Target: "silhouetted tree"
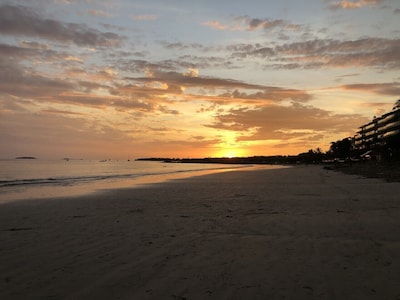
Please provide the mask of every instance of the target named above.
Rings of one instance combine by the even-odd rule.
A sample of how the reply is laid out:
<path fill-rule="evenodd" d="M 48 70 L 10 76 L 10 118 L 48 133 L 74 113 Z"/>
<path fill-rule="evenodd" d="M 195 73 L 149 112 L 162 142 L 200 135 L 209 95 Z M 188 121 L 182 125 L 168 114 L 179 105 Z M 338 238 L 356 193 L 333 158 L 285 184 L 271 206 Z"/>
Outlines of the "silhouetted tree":
<path fill-rule="evenodd" d="M 323 153 L 322 152 L 320 148 L 315 149 L 317 150 L 310 149 L 308 152 L 302 153 L 299 154 L 298 157 L 300 161 L 300 162 L 307 163 L 321 163 L 324 158 L 325 154 Z"/>
<path fill-rule="evenodd" d="M 338 158 L 344 159 L 350 157 L 351 155 L 351 151 L 352 147 L 351 142 L 349 138 L 346 138 L 335 142 L 331 142 L 330 153 L 333 157 Z"/>

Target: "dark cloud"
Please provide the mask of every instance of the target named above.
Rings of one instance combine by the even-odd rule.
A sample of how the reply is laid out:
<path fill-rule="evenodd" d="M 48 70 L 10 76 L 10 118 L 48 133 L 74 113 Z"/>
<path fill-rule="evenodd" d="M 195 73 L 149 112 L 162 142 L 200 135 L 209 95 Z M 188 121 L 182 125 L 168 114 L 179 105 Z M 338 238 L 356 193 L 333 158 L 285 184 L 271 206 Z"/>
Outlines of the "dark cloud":
<path fill-rule="evenodd" d="M 95 108 L 102 108 L 111 107 L 116 109 L 125 111 L 134 110 L 144 112 L 150 112 L 158 110 L 167 113 L 176 114 L 176 111 L 170 110 L 164 105 L 161 105 L 152 100 L 157 94 L 155 89 L 150 89 L 142 91 L 142 95 L 133 93 L 128 95 L 124 94 L 114 96 L 110 95 L 98 95 L 89 93 L 93 90 L 100 88 L 106 88 L 108 87 L 91 81 L 79 81 L 73 82 L 60 79 L 53 79 L 30 72 L 28 69 L 9 61 L 0 60 L 0 95 L 6 95 L 22 99 L 31 99 L 37 102 L 52 104 L 50 103 L 55 103 L 71 105 L 84 106 Z"/>
<path fill-rule="evenodd" d="M 178 110 L 174 110 L 170 109 L 166 106 L 162 105 L 159 105 L 158 108 L 159 111 L 165 114 L 179 115 L 179 111 Z"/>
<path fill-rule="evenodd" d="M 83 24 L 69 23 L 65 23 L 51 19 L 46 19 L 42 17 L 30 8 L 22 6 L 2 5 L 0 8 L 0 33 L 6 35 L 25 36 L 36 37 L 63 42 L 72 42 L 80 46 L 119 46 L 122 42 L 123 38 L 117 34 L 110 32 L 101 32 L 95 29 L 90 28 Z"/>
<path fill-rule="evenodd" d="M 167 106 L 160 104 L 157 100 L 149 99 L 141 99 L 133 97 L 128 97 L 124 96 L 120 97 L 105 96 L 85 94 L 70 94 L 68 95 L 60 95 L 53 98 L 51 102 L 57 103 L 57 102 L 61 103 L 74 105 L 91 107 L 101 109 L 112 108 L 118 111 L 124 112 L 135 111 L 145 113 L 149 113 L 158 111 L 167 114 L 179 114 L 179 112 L 175 110 L 170 110 Z"/>
<path fill-rule="evenodd" d="M 186 43 L 178 42 L 172 43 L 164 41 L 160 41 L 161 45 L 163 45 L 164 48 L 172 50 L 196 50 L 207 51 L 212 50 L 204 45 L 197 43 Z"/>
<path fill-rule="evenodd" d="M 18 97 L 34 98 L 37 97 L 52 96 L 73 89 L 74 85 L 67 81 L 48 78 L 34 73 L 29 73 L 27 69 L 10 61 L 7 61 L 0 59 L 0 94 L 6 94 Z"/>
<path fill-rule="evenodd" d="M 38 51 L 36 49 L 21 47 L 5 44 L 0 44 L 0 52 L 1 56 L 6 57 L 10 59 L 16 58 L 21 59 L 28 57 L 30 58 L 36 55 Z"/>
<path fill-rule="evenodd" d="M 232 51 L 231 57 L 238 58 L 257 57 L 263 59 L 266 66 L 277 68 L 288 69 L 302 68 L 309 69 L 327 67 L 374 67 L 390 69 L 396 69 L 400 68 L 400 39 L 370 38 L 363 38 L 357 40 L 345 41 L 329 39 L 319 39 L 306 41 L 302 42 L 288 43 L 272 47 L 246 46 L 248 47 L 241 46 L 240 51 Z"/>
<path fill-rule="evenodd" d="M 256 30 L 260 28 L 267 30 L 272 29 L 278 27 L 282 27 L 286 25 L 288 23 L 283 20 L 279 19 L 280 20 L 263 19 L 253 18 L 254 19 L 246 18 L 246 21 L 248 25 L 248 29 L 251 30 Z"/>
<path fill-rule="evenodd" d="M 116 59 L 118 60 L 114 61 L 115 65 L 121 70 L 126 71 L 133 73 L 142 73 L 148 70 L 158 69 L 163 70 L 175 70 L 179 69 L 175 62 L 170 61 L 156 62 L 151 62 L 146 60 L 138 59 Z"/>
<path fill-rule="evenodd" d="M 41 59 L 48 62 L 49 61 L 62 60 L 68 56 L 64 53 L 60 53 L 56 51 L 50 50 L 42 44 L 36 43 L 22 42 L 23 47 L 0 43 L 0 56 L 7 57 L 7 59 L 16 61 L 23 60 L 28 60 Z"/>
<path fill-rule="evenodd" d="M 132 60 L 120 59 L 115 63 L 123 70 L 138 73 L 150 69 L 176 72 L 183 68 L 216 68 L 235 69 L 243 67 L 239 63 L 250 61 L 254 64 L 254 58 L 258 59 L 261 66 L 265 69 L 284 69 L 288 70 L 303 69 L 370 67 L 392 70 L 400 68 L 400 39 L 374 38 L 367 37 L 354 40 L 322 39 L 315 39 L 298 42 L 264 45 L 259 43 L 251 44 L 242 43 L 230 45 L 213 50 L 221 55 L 208 56 L 203 54 L 185 54 L 180 56 L 175 60 L 168 60 L 153 62 L 142 60 Z M 179 43 L 176 47 L 185 48 L 185 44 Z M 231 53 L 226 56 L 226 52 Z"/>
<path fill-rule="evenodd" d="M 348 90 L 360 91 L 364 92 L 368 92 L 380 95 L 385 95 L 398 97 L 400 94 L 400 82 L 395 82 L 391 83 L 384 83 L 362 84 L 352 84 L 344 85 L 340 86 L 340 88 Z"/>
<path fill-rule="evenodd" d="M 261 47 L 263 46 L 260 43 L 252 44 L 239 43 L 241 44 L 228 45 L 226 48 L 226 50 L 234 53 L 247 53 L 255 51 L 257 49 L 263 48 Z"/>
<path fill-rule="evenodd" d="M 182 69 L 193 69 L 210 68 L 208 67 L 217 68 L 225 68 L 229 69 L 236 68 L 233 62 L 225 57 L 209 56 L 200 56 L 189 54 L 191 55 L 182 55 L 175 59 L 171 59 L 154 62 L 142 59 L 122 59 L 117 57 L 113 62 L 120 70 L 127 71 L 131 73 L 141 73 L 145 72 L 149 70 L 160 70 L 165 72 L 172 71 L 178 71 Z"/>
<path fill-rule="evenodd" d="M 43 109 L 45 110 L 41 110 L 41 112 L 45 113 L 65 115 L 76 116 L 84 116 L 84 114 L 82 113 L 74 112 L 65 110 L 51 109 Z"/>
<path fill-rule="evenodd" d="M 179 95 L 182 93 L 182 89 L 178 86 L 173 85 L 171 84 L 166 87 L 152 87 L 144 85 L 138 84 L 128 84 L 124 85 L 117 85 L 110 89 L 110 95 L 123 96 L 135 99 L 144 99 L 150 101 L 166 95 L 166 94 Z"/>
<path fill-rule="evenodd" d="M 230 69 L 239 68 L 231 61 L 226 59 L 226 57 L 210 56 L 183 55 L 179 57 L 177 62 L 176 64 L 182 67 L 184 67 L 189 68 L 189 67 L 202 69 L 211 68 L 223 68 Z"/>
<path fill-rule="evenodd" d="M 60 103 L 65 104 L 69 104 L 79 106 L 83 106 L 101 109 L 112 108 L 118 111 L 123 112 L 127 112 L 134 111 L 144 113 L 160 112 L 164 114 L 171 114 L 176 115 L 180 113 L 176 110 L 170 110 L 167 106 L 160 103 L 151 99 L 140 99 L 132 97 L 119 97 L 105 96 L 85 94 L 71 94 L 67 95 L 59 95 L 51 99 L 46 99 L 47 102 Z"/>
<path fill-rule="evenodd" d="M 290 99 L 297 102 L 304 102 L 312 99 L 311 95 L 302 90 L 292 89 L 288 89 L 252 84 L 236 80 L 208 77 L 194 76 L 171 71 L 167 72 L 157 69 L 149 70 L 150 75 L 145 77 L 131 77 L 126 79 L 140 84 L 159 83 L 163 83 L 167 85 L 169 89 L 150 89 L 147 87 L 132 85 L 121 86 L 112 92 L 115 94 L 119 93 L 132 94 L 138 97 L 145 97 L 150 94 L 155 95 L 168 93 L 175 95 L 182 94 L 182 88 L 217 89 L 226 89 L 225 93 L 215 96 L 207 96 L 201 95 L 197 96 L 205 101 L 216 102 L 214 101 L 232 102 L 238 100 L 259 100 L 277 102 Z M 252 92 L 245 92 L 240 90 L 249 90 Z M 195 95 L 191 95 L 193 98 Z"/>
<path fill-rule="evenodd" d="M 232 58 L 239 58 L 243 59 L 249 57 L 254 57 L 267 58 L 271 58 L 276 57 L 277 53 L 275 49 L 270 47 L 259 47 L 259 45 L 258 45 L 254 47 L 250 46 L 246 48 L 243 47 L 242 50 L 237 51 L 233 51 L 231 55 Z"/>
<path fill-rule="evenodd" d="M 302 28 L 304 26 L 297 24 L 293 24 L 285 20 L 279 19 L 273 19 L 267 18 L 263 19 L 257 18 L 252 18 L 248 16 L 238 16 L 233 18 L 233 22 L 229 25 L 225 25 L 216 20 L 205 22 L 204 21 L 203 25 L 216 29 L 221 30 L 231 30 L 229 31 L 244 30 L 253 31 L 261 29 L 265 31 L 270 31 L 275 29 L 296 31 Z"/>
<path fill-rule="evenodd" d="M 235 90 L 231 92 L 220 95 L 222 97 L 239 99 L 262 100 L 268 100 L 272 102 L 278 102 L 290 99 L 297 102 L 305 102 L 311 100 L 313 97 L 306 92 L 301 90 L 291 89 L 286 89 L 275 87 L 265 87 L 263 90 L 255 93 L 246 93 Z"/>
<path fill-rule="evenodd" d="M 261 85 L 249 84 L 244 82 L 233 80 L 208 77 L 201 77 L 187 76 L 183 74 L 177 72 L 169 71 L 171 72 L 166 72 L 158 70 L 152 70 L 152 76 L 148 77 L 136 77 L 126 78 L 126 79 L 138 82 L 162 82 L 171 83 L 175 85 L 181 85 L 189 87 L 219 88 L 236 88 L 259 89 L 265 88 Z"/>
<path fill-rule="evenodd" d="M 347 74 L 339 76 L 337 76 L 338 79 L 350 77 L 356 77 L 362 75 L 359 73 L 353 73 L 351 74 Z"/>

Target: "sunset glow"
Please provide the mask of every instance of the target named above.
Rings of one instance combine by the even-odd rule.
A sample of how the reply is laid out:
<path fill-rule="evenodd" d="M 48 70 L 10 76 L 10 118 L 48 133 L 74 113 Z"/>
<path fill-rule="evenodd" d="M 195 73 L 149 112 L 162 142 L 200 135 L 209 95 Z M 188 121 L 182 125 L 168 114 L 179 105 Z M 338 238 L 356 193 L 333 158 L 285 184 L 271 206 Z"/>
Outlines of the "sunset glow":
<path fill-rule="evenodd" d="M 26 155 L 55 159 L 66 157 L 95 159 L 110 158 L 119 159 L 143 157 L 234 157 L 260 155 L 295 154 L 317 148 L 327 151 L 332 141 L 354 135 L 357 128 L 377 115 L 390 111 L 395 101 L 400 98 L 400 4 L 399 0 L 341 1 L 288 0 L 278 1 L 162 1 L 93 0 L 73 1 L 43 0 L 6 0 L 0 2 L 0 159 Z"/>
<path fill-rule="evenodd" d="M 235 157 L 243 157 L 248 156 L 240 149 L 227 149 L 216 153 L 215 156 L 216 157 L 234 158 Z"/>

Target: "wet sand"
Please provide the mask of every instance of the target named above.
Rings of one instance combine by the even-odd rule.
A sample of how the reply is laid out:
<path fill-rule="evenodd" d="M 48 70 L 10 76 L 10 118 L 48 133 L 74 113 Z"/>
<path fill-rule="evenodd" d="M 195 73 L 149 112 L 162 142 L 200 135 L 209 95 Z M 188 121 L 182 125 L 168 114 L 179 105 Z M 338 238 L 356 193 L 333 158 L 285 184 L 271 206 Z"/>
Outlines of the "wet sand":
<path fill-rule="evenodd" d="M 82 197 L 14 202 L 0 205 L 0 299 L 400 299 L 400 202 L 399 197 L 400 183 L 360 177 L 326 170 L 321 166 L 298 166 L 293 168 L 270 170 L 236 171 L 184 179 L 133 189 L 119 189 Z"/>

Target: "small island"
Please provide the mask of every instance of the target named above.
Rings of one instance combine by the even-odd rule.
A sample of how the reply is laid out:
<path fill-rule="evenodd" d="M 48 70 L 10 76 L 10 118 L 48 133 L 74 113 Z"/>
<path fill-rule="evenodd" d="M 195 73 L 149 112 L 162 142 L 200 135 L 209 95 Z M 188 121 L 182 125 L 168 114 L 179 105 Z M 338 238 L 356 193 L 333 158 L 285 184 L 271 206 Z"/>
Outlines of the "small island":
<path fill-rule="evenodd" d="M 14 159 L 36 159 L 36 157 L 27 156 L 23 156 L 21 157 L 17 157 Z"/>

